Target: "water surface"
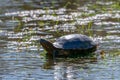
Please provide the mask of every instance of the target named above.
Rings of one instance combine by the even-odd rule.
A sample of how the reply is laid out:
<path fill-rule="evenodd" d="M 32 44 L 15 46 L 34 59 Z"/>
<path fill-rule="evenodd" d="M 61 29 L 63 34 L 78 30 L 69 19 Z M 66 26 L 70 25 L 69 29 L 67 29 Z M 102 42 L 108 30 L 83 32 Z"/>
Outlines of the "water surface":
<path fill-rule="evenodd" d="M 21 0 L 22 1 L 14 0 L 3 0 L 5 1 L 0 0 L 0 80 L 119 80 L 120 78 L 120 62 L 119 64 L 120 58 L 120 5 L 119 0 L 105 0 L 107 1 L 99 0 L 50 0 Z M 70 34 L 73 33 L 79 33 L 84 34 L 90 37 L 99 44 L 98 50 L 96 51 L 97 57 L 95 58 L 91 58 L 83 59 L 85 58 L 71 59 L 57 59 L 53 60 L 45 58 L 44 54 L 45 52 L 41 45 L 37 42 L 40 38 L 44 38 L 48 40 L 53 41 L 58 37 L 66 34 Z M 104 60 L 99 57 L 99 51 L 104 51 L 105 53 Z"/>

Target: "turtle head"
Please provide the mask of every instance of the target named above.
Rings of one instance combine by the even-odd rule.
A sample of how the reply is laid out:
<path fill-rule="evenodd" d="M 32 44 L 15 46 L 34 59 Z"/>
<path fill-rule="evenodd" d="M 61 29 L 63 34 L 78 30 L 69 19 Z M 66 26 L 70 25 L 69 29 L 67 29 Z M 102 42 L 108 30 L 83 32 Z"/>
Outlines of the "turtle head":
<path fill-rule="evenodd" d="M 55 48 L 52 43 L 44 39 L 40 39 L 40 43 L 45 50 L 46 50 L 48 54 L 52 54 L 54 52 Z"/>

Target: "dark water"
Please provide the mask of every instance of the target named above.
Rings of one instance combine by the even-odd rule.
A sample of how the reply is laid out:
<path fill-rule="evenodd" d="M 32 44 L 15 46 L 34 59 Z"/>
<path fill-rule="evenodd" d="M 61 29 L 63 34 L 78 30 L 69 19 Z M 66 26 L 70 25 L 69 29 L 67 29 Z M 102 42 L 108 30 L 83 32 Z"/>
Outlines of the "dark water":
<path fill-rule="evenodd" d="M 119 80 L 120 78 L 120 23 L 120 1 L 118 0 L 62 0 L 0 0 L 0 80 Z M 96 54 L 103 50 L 105 53 L 104 59 L 99 58 L 99 55 L 97 55 L 97 58 L 81 59 L 67 59 L 47 60 L 44 56 L 44 50 L 38 42 L 39 38 L 45 38 L 49 40 L 54 41 L 58 37 L 66 34 L 70 34 L 73 33 L 81 33 L 87 35 L 93 39 L 93 40 L 99 44 L 98 50 L 97 50 Z"/>

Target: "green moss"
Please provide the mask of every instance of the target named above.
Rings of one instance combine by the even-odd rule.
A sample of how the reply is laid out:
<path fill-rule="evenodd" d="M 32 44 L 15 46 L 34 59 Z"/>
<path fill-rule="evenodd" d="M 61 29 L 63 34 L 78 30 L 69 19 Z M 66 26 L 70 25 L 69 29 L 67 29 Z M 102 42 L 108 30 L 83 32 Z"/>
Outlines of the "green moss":
<path fill-rule="evenodd" d="M 39 21 L 38 24 L 40 27 L 45 25 L 46 24 L 42 21 Z"/>
<path fill-rule="evenodd" d="M 120 2 L 116 3 L 115 3 L 111 5 L 111 9 L 112 8 L 116 10 L 120 10 Z"/>
<path fill-rule="evenodd" d="M 40 51 L 40 56 L 44 57 L 45 59 L 46 55 L 47 52 L 45 50 L 41 52 Z"/>
<path fill-rule="evenodd" d="M 14 32 L 20 32 L 23 27 L 23 24 L 19 19 L 15 18 L 14 20 L 18 22 L 18 27 L 17 25 L 14 29 Z"/>
<path fill-rule="evenodd" d="M 89 17 L 96 15 L 95 13 L 87 14 L 89 13 L 81 13 L 83 14 L 79 17 L 81 18 L 82 16 L 82 18 Z"/>
<path fill-rule="evenodd" d="M 109 55 L 115 57 L 116 56 L 120 56 L 120 50 L 112 50 L 114 51 L 110 51 Z"/>

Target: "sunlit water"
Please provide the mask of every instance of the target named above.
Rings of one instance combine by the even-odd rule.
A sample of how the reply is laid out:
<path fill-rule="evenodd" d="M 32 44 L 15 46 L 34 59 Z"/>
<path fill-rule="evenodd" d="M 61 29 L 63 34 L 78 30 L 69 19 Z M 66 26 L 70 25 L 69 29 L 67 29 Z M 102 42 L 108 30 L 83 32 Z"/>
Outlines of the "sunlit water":
<path fill-rule="evenodd" d="M 119 80 L 120 78 L 120 22 L 120 7 L 119 0 L 113 0 L 103 2 L 103 0 L 99 1 L 89 0 L 84 1 L 84 0 L 78 1 L 80 0 L 71 1 L 73 0 L 43 0 L 45 1 L 39 0 L 0 0 L 0 80 Z M 72 33 L 81 33 L 90 36 L 93 40 L 99 44 L 98 50 L 97 50 L 96 54 L 98 54 L 96 58 L 82 59 L 61 59 L 47 60 L 44 56 L 44 51 L 38 41 L 41 38 L 43 38 L 54 41 L 58 37 L 66 34 L 70 34 Z M 103 59 L 99 57 L 100 51 L 104 51 L 105 55 Z"/>

